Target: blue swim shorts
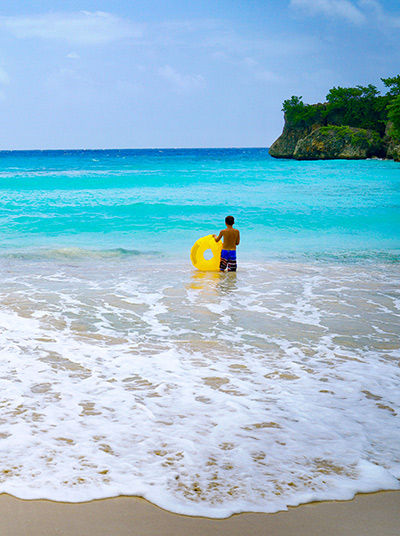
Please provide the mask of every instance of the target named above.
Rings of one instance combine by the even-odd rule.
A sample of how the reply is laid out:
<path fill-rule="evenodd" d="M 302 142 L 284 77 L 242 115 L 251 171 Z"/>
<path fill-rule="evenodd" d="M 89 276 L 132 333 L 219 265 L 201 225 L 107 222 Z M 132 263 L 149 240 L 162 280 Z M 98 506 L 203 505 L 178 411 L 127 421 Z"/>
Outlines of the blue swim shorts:
<path fill-rule="evenodd" d="M 236 254 L 236 250 L 226 250 L 222 249 L 221 254 L 220 267 L 220 271 L 225 271 L 227 267 L 229 272 L 230 271 L 236 271 L 237 267 Z"/>

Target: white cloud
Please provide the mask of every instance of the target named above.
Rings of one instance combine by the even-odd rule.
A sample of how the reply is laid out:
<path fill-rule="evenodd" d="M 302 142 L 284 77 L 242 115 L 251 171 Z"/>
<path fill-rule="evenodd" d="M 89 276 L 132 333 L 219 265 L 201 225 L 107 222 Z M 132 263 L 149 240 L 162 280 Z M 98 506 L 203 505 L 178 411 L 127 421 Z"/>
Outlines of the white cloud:
<path fill-rule="evenodd" d="M 290 7 L 301 9 L 312 15 L 322 15 L 331 18 L 340 18 L 358 25 L 366 23 L 380 27 L 381 29 L 396 28 L 400 28 L 400 16 L 397 14 L 386 12 L 379 0 L 359 0 L 355 1 L 351 0 L 290 0 Z"/>
<path fill-rule="evenodd" d="M 353 3 L 349 0 L 290 0 L 290 7 L 303 9 L 312 15 L 323 15 L 329 18 L 340 18 L 355 24 L 362 24 L 366 22 L 365 14 Z"/>
<path fill-rule="evenodd" d="M 264 35 L 260 33 L 250 35 L 242 32 L 227 21 L 218 19 L 214 20 L 200 20 L 170 22 L 147 24 L 141 44 L 150 47 L 158 47 L 157 54 L 160 49 L 170 48 L 184 49 L 188 51 L 195 50 L 199 51 L 204 50 L 211 56 L 221 60 L 232 56 L 243 57 L 254 55 L 270 56 L 274 58 L 278 56 L 291 56 L 295 54 L 307 54 L 313 52 L 318 43 L 311 35 L 292 35 L 289 31 L 286 35 L 270 32 Z"/>
<path fill-rule="evenodd" d="M 180 92 L 198 88 L 204 86 L 205 81 L 202 75 L 197 74 L 193 75 L 189 75 L 180 73 L 170 66 L 166 65 L 158 69 L 158 74 L 168 81 L 175 89 Z"/>
<path fill-rule="evenodd" d="M 238 62 L 237 61 L 237 65 L 240 65 L 246 68 L 253 76 L 257 80 L 258 80 L 270 83 L 279 81 L 280 77 L 272 71 L 264 68 L 257 60 L 252 57 L 246 57 Z"/>
<path fill-rule="evenodd" d="M 66 55 L 66 57 L 69 59 L 78 59 L 81 57 L 75 52 L 71 52 Z"/>
<path fill-rule="evenodd" d="M 278 82 L 282 79 L 278 74 L 266 68 L 258 61 L 255 58 L 248 56 L 243 57 L 231 56 L 224 52 L 218 51 L 211 54 L 211 57 L 215 60 L 226 63 L 236 68 L 241 68 L 255 79 L 261 81 L 270 83 L 273 82 Z"/>
<path fill-rule="evenodd" d="M 98 45 L 128 38 L 132 39 L 146 49 L 153 49 L 156 53 L 161 47 L 164 51 L 167 48 L 204 49 L 212 53 L 233 54 L 244 56 L 255 53 L 276 57 L 277 53 L 281 56 L 311 52 L 315 47 L 315 42 L 308 36 L 270 36 L 266 37 L 254 36 L 248 37 L 240 34 L 232 26 L 221 20 L 200 20 L 139 24 L 129 19 L 125 19 L 111 13 L 98 11 L 94 12 L 81 11 L 79 12 L 59 12 L 28 16 L 0 16 L 0 31 L 7 32 L 19 39 L 38 39 L 63 41 L 71 45 Z M 311 2 L 311 0 L 291 0 L 295 2 L 306 1 Z M 348 0 L 328 0 L 337 2 Z"/>
<path fill-rule="evenodd" d="M 303 54 L 308 53 L 315 49 L 316 42 L 311 36 L 303 35 L 269 35 L 266 37 L 246 37 L 228 28 L 222 28 L 218 31 L 211 32 L 198 41 L 200 45 L 211 50 L 216 54 L 220 53 L 221 57 L 225 54 L 241 56 L 242 57 L 251 54 L 261 54 L 265 56 L 277 57 L 290 56 L 294 54 Z"/>
<path fill-rule="evenodd" d="M 94 12 L 81 11 L 73 13 L 51 13 L 26 17 L 22 16 L 0 17 L 0 26 L 16 37 L 22 39 L 33 38 L 50 39 L 62 41 L 77 45 L 95 45 L 107 43 L 129 37 L 140 37 L 142 28 L 112 14 L 98 11 Z"/>
<path fill-rule="evenodd" d="M 271 83 L 272 82 L 277 82 L 281 80 L 281 77 L 275 73 L 271 71 L 267 70 L 263 70 L 259 69 L 261 70 L 256 70 L 254 73 L 254 77 L 258 80 L 265 82 Z"/>
<path fill-rule="evenodd" d="M 245 57 L 242 61 L 242 63 L 246 66 L 250 68 L 257 68 L 258 66 L 258 61 L 251 57 Z"/>
<path fill-rule="evenodd" d="M 399 28 L 400 26 L 400 16 L 397 16 L 391 13 L 391 14 L 386 13 L 383 8 L 379 1 L 375 0 L 359 0 L 359 5 L 369 11 L 369 19 L 378 22 L 382 26 L 386 27 Z"/>

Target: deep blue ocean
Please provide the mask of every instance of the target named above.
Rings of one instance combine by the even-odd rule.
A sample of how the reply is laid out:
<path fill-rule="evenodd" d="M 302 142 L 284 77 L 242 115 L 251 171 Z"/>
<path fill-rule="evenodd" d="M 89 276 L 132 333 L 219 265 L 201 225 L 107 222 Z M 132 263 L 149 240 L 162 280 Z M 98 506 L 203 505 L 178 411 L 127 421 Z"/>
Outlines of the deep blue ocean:
<path fill-rule="evenodd" d="M 266 149 L 170 149 L 164 150 L 17 151 L 0 153 L 0 206 L 1 252 L 28 253 L 41 249 L 80 248 L 86 250 L 111 250 L 120 248 L 123 254 L 153 252 L 169 257 L 185 257 L 198 236 L 216 232 L 224 226 L 224 216 L 233 214 L 242 235 L 241 254 L 243 258 L 276 258 L 377 259 L 398 260 L 400 248 L 400 164 L 389 161 L 325 161 L 303 162 L 271 159 Z"/>
<path fill-rule="evenodd" d="M 244 511 L 273 512 L 311 501 L 351 499 L 355 493 L 400 488 L 400 163 L 379 160 L 302 162 L 271 159 L 266 149 L 188 149 L 184 150 L 136 150 L 0 152 L 0 491 L 28 499 L 42 498 L 74 502 L 121 495 L 139 495 L 169 510 L 185 514 L 221 517 Z M 234 216 L 241 233 L 237 273 L 200 272 L 191 265 L 189 255 L 192 244 L 201 236 L 219 232 L 228 213 Z"/>

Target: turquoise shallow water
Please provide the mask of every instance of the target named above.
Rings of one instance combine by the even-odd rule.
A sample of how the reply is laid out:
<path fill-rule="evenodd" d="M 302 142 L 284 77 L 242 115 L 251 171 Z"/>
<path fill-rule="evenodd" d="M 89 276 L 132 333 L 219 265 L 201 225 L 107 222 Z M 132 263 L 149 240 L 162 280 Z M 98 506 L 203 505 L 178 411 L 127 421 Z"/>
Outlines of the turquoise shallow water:
<path fill-rule="evenodd" d="M 400 164 L 387 161 L 336 161 L 302 162 L 271 159 L 265 149 L 194 150 L 45 151 L 0 153 L 0 227 L 2 231 L 1 251 L 25 253 L 40 248 L 52 249 L 78 247 L 87 250 L 118 249 L 137 252 L 157 251 L 165 256 L 186 256 L 195 238 L 222 229 L 225 215 L 232 212 L 242 233 L 241 255 L 245 258 L 287 258 L 296 257 L 346 259 L 398 259 L 400 244 Z"/>
<path fill-rule="evenodd" d="M 264 149 L 217 150 L 22 152 L 0 153 L 0 491 L 28 499 L 41 498 L 73 502 L 120 495 L 140 495 L 169 510 L 185 514 L 221 517 L 244 511 L 272 512 L 310 501 L 352 498 L 355 493 L 400 488 L 400 279 L 399 246 L 400 164 L 380 161 L 297 162 L 272 160 Z M 189 263 L 189 248 L 199 236 L 219 231 L 228 212 L 233 214 L 242 233 L 238 273 L 198 272 Z"/>

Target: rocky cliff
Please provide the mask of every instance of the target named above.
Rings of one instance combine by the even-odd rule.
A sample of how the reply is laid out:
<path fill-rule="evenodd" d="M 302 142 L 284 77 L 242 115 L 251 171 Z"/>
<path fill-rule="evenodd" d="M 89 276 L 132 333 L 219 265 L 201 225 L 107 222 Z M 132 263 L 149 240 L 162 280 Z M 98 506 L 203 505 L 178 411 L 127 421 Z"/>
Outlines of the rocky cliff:
<path fill-rule="evenodd" d="M 395 144 L 391 145 L 390 145 L 387 152 L 387 158 L 390 158 L 396 161 L 400 162 L 400 144 L 395 145 Z"/>
<path fill-rule="evenodd" d="M 400 146 L 399 142 L 392 137 L 391 133 L 393 128 L 393 124 L 389 121 L 386 126 L 385 135 L 383 140 L 385 145 L 386 153 L 387 158 L 390 158 L 396 161 L 400 161 Z"/>
<path fill-rule="evenodd" d="M 269 154 L 274 157 L 279 158 L 294 158 L 294 153 L 296 149 L 298 142 L 309 135 L 311 131 L 311 128 L 298 128 L 290 126 L 285 120 L 285 125 L 283 131 L 281 135 L 272 145 L 269 150 Z"/>
<path fill-rule="evenodd" d="M 286 121 L 282 134 L 273 144 L 269 150 L 270 155 L 277 158 L 292 158 L 300 160 L 333 159 L 363 159 L 373 157 L 399 157 L 399 147 L 384 142 L 377 132 L 370 130 L 345 126 L 327 126 L 315 125 L 305 128 L 296 128 Z M 387 154 L 389 145 L 391 155 Z"/>
<path fill-rule="evenodd" d="M 315 129 L 308 135 L 297 142 L 295 149 L 293 153 L 293 157 L 300 160 L 331 159 L 363 159 L 378 156 L 384 156 L 383 145 L 382 140 L 376 132 L 369 130 L 344 126 L 326 126 Z"/>

